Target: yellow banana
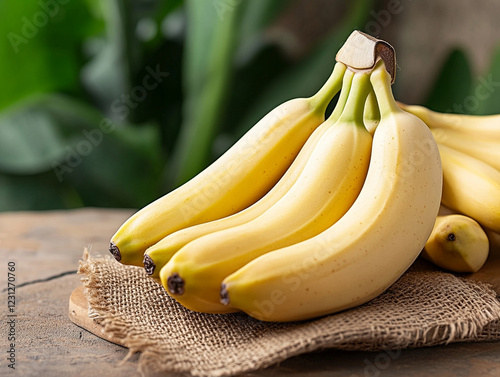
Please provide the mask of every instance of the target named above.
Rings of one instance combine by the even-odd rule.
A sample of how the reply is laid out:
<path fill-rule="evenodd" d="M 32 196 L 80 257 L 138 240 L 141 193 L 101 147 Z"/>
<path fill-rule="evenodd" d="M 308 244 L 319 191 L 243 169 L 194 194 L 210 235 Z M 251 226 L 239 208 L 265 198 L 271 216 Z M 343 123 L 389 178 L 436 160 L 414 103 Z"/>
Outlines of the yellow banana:
<path fill-rule="evenodd" d="M 365 183 L 356 201 L 345 215 L 331 227 L 317 236 L 296 244 L 270 252 L 255 259 L 225 279 L 221 288 L 221 301 L 230 307 L 241 310 L 256 318 L 266 321 L 288 321 L 308 319 L 336 312 L 362 304 L 379 295 L 397 280 L 410 266 L 420 253 L 432 230 L 440 205 L 442 177 L 439 153 L 429 128 L 418 118 L 400 109 L 393 98 L 390 85 L 390 77 L 383 65 L 377 65 L 372 74 L 371 78 L 381 113 L 381 120 L 374 133 L 371 161 Z"/>
<path fill-rule="evenodd" d="M 119 228 L 110 241 L 110 252 L 120 263 L 142 266 L 144 251 L 174 231 L 187 227 L 227 216 L 248 207 L 264 195 L 279 179 L 290 165 L 311 133 L 324 121 L 325 111 L 332 98 L 340 89 L 345 68 L 343 64 L 337 62 L 330 77 L 321 89 L 313 97 L 292 99 L 277 107 L 265 116 L 216 161 L 188 182 L 146 206 L 134 214 Z"/>
<path fill-rule="evenodd" d="M 176 253 L 160 272 L 161 282 L 171 295 L 187 308 L 197 311 L 214 313 L 227 311 L 231 309 L 220 303 L 220 287 L 224 278 L 258 256 L 280 247 L 287 246 L 314 236 L 330 226 L 348 210 L 358 195 L 364 181 L 370 160 L 372 137 L 363 125 L 363 110 L 366 97 L 370 88 L 369 75 L 365 73 L 355 73 L 346 106 L 338 121 L 327 130 L 316 146 L 298 179 L 285 195 L 264 213 L 250 222 L 207 235 L 190 242 Z"/>
<path fill-rule="evenodd" d="M 438 266 L 453 272 L 465 273 L 478 271 L 486 262 L 489 252 L 489 241 L 487 235 L 480 225 L 473 219 L 467 216 L 456 214 L 451 214 L 437 217 L 433 230 L 421 254 L 421 256 Z"/>
<path fill-rule="evenodd" d="M 329 117 L 328 121 L 320 125 L 313 133 L 307 141 L 290 167 L 274 187 L 258 201 L 249 207 L 235 214 L 216 220 L 196 225 L 179 230 L 167 236 L 159 242 L 148 248 L 144 254 L 144 266 L 147 274 L 153 278 L 158 279 L 161 268 L 170 260 L 173 255 L 185 245 L 201 236 L 249 222 L 262 214 L 279 200 L 287 192 L 297 179 L 305 166 L 321 137 L 332 125 L 340 116 L 347 100 L 353 75 L 352 71 L 346 71 L 344 75 L 341 93 L 333 112 Z"/>
<path fill-rule="evenodd" d="M 249 207 L 235 214 L 216 220 L 179 230 L 169 235 L 146 250 L 144 254 L 144 266 L 147 274 L 156 279 L 159 277 L 160 270 L 170 259 L 179 250 L 185 245 L 199 237 L 224 229 L 243 224 L 252 220 L 261 215 L 285 195 L 295 182 L 304 168 L 312 153 L 322 136 L 340 116 L 347 100 L 353 75 L 352 71 L 346 71 L 344 77 L 340 96 L 333 112 L 329 117 L 329 119 L 316 129 L 304 145 L 290 167 L 274 187 L 258 201 Z"/>
<path fill-rule="evenodd" d="M 398 104 L 402 109 L 415 115 L 421 119 L 431 128 L 438 128 L 444 130 L 450 130 L 474 137 L 480 136 L 489 139 L 500 141 L 500 115 L 472 115 L 462 114 L 444 113 L 433 111 L 423 106 L 415 105 L 409 105 L 399 102 Z"/>
<path fill-rule="evenodd" d="M 496 140 L 484 137 L 478 137 L 478 135 L 467 135 L 454 130 L 432 129 L 431 130 L 435 138 L 438 143 L 444 145 L 462 152 L 489 164 L 498 170 L 500 170 L 500 139 Z"/>
<path fill-rule="evenodd" d="M 443 187 L 442 202 L 446 207 L 472 218 L 482 225 L 496 232 L 500 232 L 500 171 L 480 160 L 442 144 L 438 143 L 439 151 L 442 159 L 443 179 Z"/>

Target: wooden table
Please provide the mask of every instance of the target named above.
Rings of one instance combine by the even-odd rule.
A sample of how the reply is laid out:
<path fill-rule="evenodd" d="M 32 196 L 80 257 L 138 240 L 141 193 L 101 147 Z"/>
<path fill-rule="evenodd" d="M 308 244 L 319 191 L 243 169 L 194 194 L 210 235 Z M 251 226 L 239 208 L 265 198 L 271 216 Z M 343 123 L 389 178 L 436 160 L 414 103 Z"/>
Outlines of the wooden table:
<path fill-rule="evenodd" d="M 80 277 L 75 273 L 84 248 L 89 246 L 95 251 L 106 253 L 109 239 L 120 224 L 131 214 L 132 210 L 96 209 L 66 211 L 0 213 L 0 288 L 2 292 L 0 336 L 1 342 L 0 375 L 29 377 L 34 376 L 137 376 L 136 356 L 122 363 L 127 353 L 127 349 L 104 340 L 72 323 L 68 316 L 68 300 L 72 291 L 80 285 Z M 280 364 L 245 376 L 313 376 L 317 377 L 358 376 L 411 376 L 467 376 L 500 377 L 500 342 L 470 343 L 401 351 L 390 355 L 379 352 L 341 352 L 334 350 L 325 350 L 292 358 Z M 8 368 L 9 334 L 7 291 L 9 261 L 15 263 L 15 352 L 15 371 Z M 489 267 L 498 268 L 498 263 Z"/>

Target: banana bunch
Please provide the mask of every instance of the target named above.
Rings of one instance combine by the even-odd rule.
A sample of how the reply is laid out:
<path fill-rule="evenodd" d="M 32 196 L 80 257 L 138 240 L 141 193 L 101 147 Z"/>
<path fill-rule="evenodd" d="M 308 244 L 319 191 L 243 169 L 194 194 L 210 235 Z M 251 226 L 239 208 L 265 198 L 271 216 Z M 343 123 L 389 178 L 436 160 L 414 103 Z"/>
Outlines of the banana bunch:
<path fill-rule="evenodd" d="M 186 307 L 194 311 L 209 313 L 224 313 L 243 311 L 256 318 L 267 321 L 288 321 L 312 318 L 359 305 L 379 295 L 399 278 L 419 255 L 431 233 L 439 209 L 442 189 L 442 172 L 439 152 L 431 131 L 420 119 L 398 107 L 391 90 L 391 77 L 381 59 L 373 69 L 357 71 L 337 62 L 331 81 L 335 82 L 321 98 L 321 115 L 334 93 L 341 91 L 332 114 L 325 120 L 310 127 L 309 136 L 294 144 L 292 161 L 270 183 L 266 175 L 268 191 L 255 196 L 251 202 L 221 215 L 199 219 L 194 210 L 189 222 L 170 226 L 174 221 L 164 216 L 159 220 L 155 218 L 167 202 L 169 212 L 183 210 L 184 203 L 171 202 L 173 195 L 154 203 L 124 224 L 112 241 L 122 256 L 143 253 L 143 264 L 147 273 L 161 283 L 169 294 Z M 276 138 L 274 159 L 285 159 L 292 146 Z M 257 158 L 266 159 L 271 157 L 263 153 L 239 160 L 249 169 L 261 165 Z M 251 191 L 264 184 L 258 183 L 238 186 L 228 179 L 228 189 Z M 284 140 L 297 136 L 281 125 L 283 114 L 278 121 Z M 192 188 L 189 183 L 177 189 L 184 195 Z M 131 240 L 142 235 L 141 245 L 136 239 L 133 253 Z M 153 225 L 140 225 L 148 221 L 160 228 L 152 234 Z M 200 185 L 205 176 L 193 178 Z M 228 205 L 223 200 L 217 206 Z"/>
<path fill-rule="evenodd" d="M 421 256 L 444 268 L 459 272 L 478 271 L 488 256 L 488 238 L 482 227 L 500 233 L 500 116 L 478 117 L 434 112 L 420 106 L 409 106 L 395 101 L 391 87 L 393 79 L 385 59 L 379 57 L 370 68 L 355 68 L 338 60 L 331 75 L 314 96 L 286 101 L 266 115 L 213 164 L 186 183 L 135 213 L 119 228 L 110 241 L 110 252 L 120 263 L 144 267 L 149 276 L 161 283 L 170 296 L 190 310 L 207 313 L 226 313 L 241 311 L 263 321 L 291 321 L 308 319 L 341 311 L 367 302 L 386 290 Z M 326 118 L 326 109 L 338 92 L 338 99 L 331 114 Z M 445 216 L 438 213 L 445 206 L 457 213 Z"/>
<path fill-rule="evenodd" d="M 442 205 L 452 211 L 456 216 L 437 219 L 434 230 L 429 239 L 422 256 L 439 266 L 454 272 L 475 272 L 483 265 L 487 257 L 489 249 L 488 239 L 484 233 L 483 228 L 500 234 L 500 115 L 478 116 L 435 112 L 421 106 L 398 104 L 401 108 L 419 117 L 428 125 L 437 143 L 442 161 L 443 179 Z M 453 242 L 444 242 L 443 233 L 445 228 L 452 233 Z"/>

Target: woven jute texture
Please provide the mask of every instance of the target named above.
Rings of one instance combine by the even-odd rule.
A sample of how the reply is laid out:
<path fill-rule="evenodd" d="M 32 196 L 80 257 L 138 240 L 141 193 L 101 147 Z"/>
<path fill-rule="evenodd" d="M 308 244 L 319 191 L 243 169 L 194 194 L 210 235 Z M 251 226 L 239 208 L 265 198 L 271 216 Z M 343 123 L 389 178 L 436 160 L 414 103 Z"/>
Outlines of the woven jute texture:
<path fill-rule="evenodd" d="M 107 257 L 89 255 L 86 251 L 79 267 L 91 317 L 100 322 L 105 331 L 123 340 L 123 344 L 130 350 L 129 355 L 139 352 L 138 369 L 144 376 L 163 372 L 180 372 L 195 376 L 227 376 L 260 369 L 296 355 L 324 348 L 334 348 L 342 350 L 391 350 L 438 345 L 454 342 L 500 340 L 500 304 L 494 291 L 484 284 L 463 279 L 454 275 L 431 269 L 416 263 L 389 289 L 377 298 L 362 306 L 318 319 L 291 323 L 269 323 L 256 320 L 242 313 L 223 314 L 219 315 L 195 313 L 186 309 L 169 297 L 161 285 L 149 278 L 142 268 L 125 266 Z"/>

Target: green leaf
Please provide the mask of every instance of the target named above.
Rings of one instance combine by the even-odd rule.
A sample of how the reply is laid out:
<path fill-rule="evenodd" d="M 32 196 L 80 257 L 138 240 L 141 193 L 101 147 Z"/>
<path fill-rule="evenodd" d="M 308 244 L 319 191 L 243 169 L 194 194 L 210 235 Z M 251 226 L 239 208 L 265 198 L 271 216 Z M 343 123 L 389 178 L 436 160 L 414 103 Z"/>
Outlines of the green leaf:
<path fill-rule="evenodd" d="M 121 126 L 112 129 L 111 133 L 97 132 L 99 129 L 94 128 L 94 137 L 84 136 L 75 144 L 70 147 L 66 156 L 54 170 L 60 181 L 68 184 L 76 190 L 81 197 L 84 205 L 89 206 L 112 207 L 126 207 L 141 208 L 161 195 L 159 178 L 161 169 L 160 150 L 158 134 L 158 128 L 153 125 L 142 125 L 141 127 Z M 82 151 L 91 150 L 88 154 Z"/>
<path fill-rule="evenodd" d="M 134 26 L 131 21 L 130 6 L 131 0 L 112 0 L 101 4 L 105 21 L 105 29 L 106 35 L 100 44 L 100 48 L 82 70 L 81 75 L 84 87 L 94 98 L 102 110 L 110 114 L 111 104 L 123 94 L 131 93 L 133 68 L 137 63 L 137 58 L 133 53 L 136 41 L 133 37 Z"/>
<path fill-rule="evenodd" d="M 275 42 L 270 40 L 266 34 L 267 27 L 279 16 L 286 6 L 291 4 L 290 0 L 265 1 L 259 0 L 244 2 L 239 26 L 237 31 L 239 36 L 237 48 L 235 52 L 234 63 L 235 71 L 229 87 L 227 89 L 230 94 L 225 105 L 218 134 L 213 144 L 211 157 L 209 163 L 215 159 L 226 150 L 235 141 L 230 134 L 234 131 L 235 125 L 238 125 L 248 108 L 252 106 L 261 94 L 265 85 L 279 75 L 291 65 L 290 59 L 286 55 L 282 47 Z"/>
<path fill-rule="evenodd" d="M 449 54 L 442 67 L 435 81 L 428 97 L 424 105 L 433 110 L 442 112 L 459 113 L 467 113 L 471 112 L 467 108 L 467 98 L 470 94 L 472 86 L 472 75 L 469 62 L 465 52 L 460 49 L 453 49 Z"/>
<path fill-rule="evenodd" d="M 497 48 L 493 53 L 489 69 L 475 80 L 471 94 L 471 99 L 469 99 L 472 108 L 470 113 L 481 115 L 500 114 L 500 48 Z"/>
<path fill-rule="evenodd" d="M 135 90 L 141 90 L 144 86 L 143 80 L 147 74 L 147 63 L 153 57 L 155 61 L 151 63 L 153 68 L 160 63 L 162 71 L 166 69 L 165 61 L 170 55 L 170 46 L 166 49 L 164 36 L 161 30 L 163 19 L 178 8 L 182 4 L 181 0 L 166 1 L 154 0 L 146 2 L 139 0 L 114 0 L 107 2 L 100 2 L 101 9 L 105 22 L 105 35 L 94 43 L 97 47 L 91 59 L 82 69 L 83 86 L 89 91 L 101 110 L 112 117 L 133 122 L 139 122 L 144 120 L 144 113 L 137 108 L 135 102 Z M 126 117 L 116 114 L 116 107 L 128 101 L 133 104 L 128 107 Z M 141 40 L 141 30 L 150 27 L 152 35 L 150 40 Z M 155 93 L 148 92 L 148 101 L 150 96 Z"/>
<path fill-rule="evenodd" d="M 10 182 L 9 187 L 17 187 L 20 193 L 29 189 L 19 188 L 24 184 L 36 187 L 39 178 L 50 173 L 50 179 L 45 179 L 43 187 L 52 187 L 55 192 L 70 188 L 77 194 L 84 206 L 98 206 L 139 207 L 155 199 L 159 194 L 159 180 L 162 160 L 157 126 L 144 124 L 139 127 L 123 124 L 117 124 L 87 105 L 68 97 L 56 95 L 45 95 L 36 97 L 19 104 L 4 114 L 0 119 L 0 170 L 3 174 L 4 180 Z M 10 189 L 9 196 L 15 195 L 15 189 Z"/>
<path fill-rule="evenodd" d="M 51 171 L 42 174 L 23 176 L 4 174 L 0 174 L 0 211 L 22 211 L 43 210 L 73 208 L 81 207 L 83 205 L 79 196 L 70 186 L 58 183 Z"/>
<path fill-rule="evenodd" d="M 204 168 L 209 158 L 213 141 L 217 132 L 225 100 L 228 94 L 227 90 L 228 84 L 233 68 L 233 60 L 237 36 L 237 27 L 241 9 L 241 2 L 235 2 L 196 0 L 186 0 L 187 24 L 188 28 L 187 33 L 183 68 L 184 90 L 183 122 L 180 136 L 173 153 L 172 162 L 167 173 L 170 187 L 178 186 L 195 175 Z"/>
<path fill-rule="evenodd" d="M 14 103 L 35 93 L 44 93 L 56 90 L 63 90 L 68 92 L 79 93 L 79 71 L 84 59 L 80 51 L 83 40 L 95 31 L 98 23 L 90 16 L 86 4 L 77 1 L 67 2 L 63 4 L 47 1 L 28 0 L 24 1 L 0 1 L 0 34 L 2 38 L 0 45 L 0 80 L 2 87 L 0 94 L 0 110 Z"/>
<path fill-rule="evenodd" d="M 8 173 L 23 174 L 35 174 L 50 170 L 51 163 L 65 153 L 65 147 L 74 137 L 73 133 L 80 131 L 93 124 L 89 120 L 89 113 L 93 114 L 90 119 L 95 120 L 98 114 L 93 110 L 89 111 L 77 102 L 64 96 L 52 95 L 39 95 L 21 101 L 0 114 L 0 170 Z"/>
<path fill-rule="evenodd" d="M 269 25 L 283 10 L 287 6 L 292 2 L 289 0 L 275 0 L 271 1 L 265 0 L 244 1 L 238 33 L 239 37 L 238 45 L 240 45 L 239 50 L 245 49 L 247 43 L 254 43 L 252 40 L 257 37 L 259 37 L 265 27 Z"/>

